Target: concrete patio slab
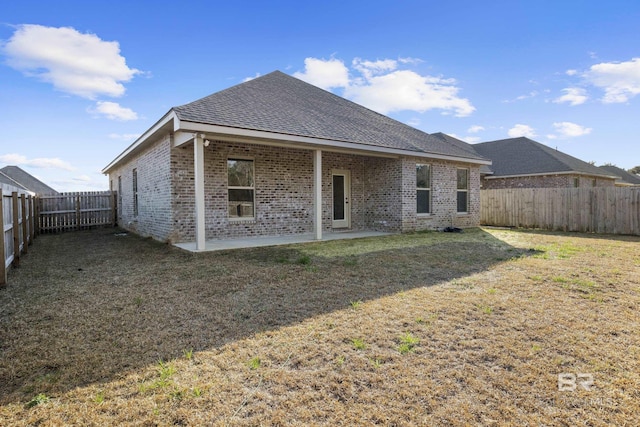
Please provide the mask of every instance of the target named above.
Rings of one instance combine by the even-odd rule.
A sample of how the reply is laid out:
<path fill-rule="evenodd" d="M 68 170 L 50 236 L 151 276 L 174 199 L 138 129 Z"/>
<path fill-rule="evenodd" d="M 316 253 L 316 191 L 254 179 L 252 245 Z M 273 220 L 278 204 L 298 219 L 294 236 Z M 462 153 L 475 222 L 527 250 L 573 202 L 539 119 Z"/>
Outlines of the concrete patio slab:
<path fill-rule="evenodd" d="M 314 242 L 318 242 L 314 237 L 313 233 L 282 236 L 275 236 L 255 237 L 231 239 L 207 240 L 205 244 L 205 250 L 197 251 L 195 242 L 176 243 L 174 246 L 191 252 L 204 252 L 256 247 L 274 246 Z M 321 241 L 348 239 L 382 236 L 394 234 L 393 233 L 372 231 L 335 231 L 333 232 L 324 232 L 323 237 Z"/>

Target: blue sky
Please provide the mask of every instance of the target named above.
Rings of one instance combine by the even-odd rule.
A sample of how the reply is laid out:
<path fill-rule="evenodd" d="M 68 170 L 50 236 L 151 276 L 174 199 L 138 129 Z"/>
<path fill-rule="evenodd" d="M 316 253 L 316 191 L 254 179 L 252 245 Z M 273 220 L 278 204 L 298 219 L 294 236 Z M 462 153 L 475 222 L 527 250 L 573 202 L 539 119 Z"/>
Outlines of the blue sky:
<path fill-rule="evenodd" d="M 0 3 L 0 166 L 16 164 L 62 192 L 108 189 L 108 181 L 99 171 L 170 109 L 276 69 L 298 77 L 427 132 L 445 132 L 472 143 L 525 135 L 586 161 L 612 163 L 627 169 L 640 165 L 640 2 L 634 1 L 414 1 L 215 1 L 21 1 Z"/>

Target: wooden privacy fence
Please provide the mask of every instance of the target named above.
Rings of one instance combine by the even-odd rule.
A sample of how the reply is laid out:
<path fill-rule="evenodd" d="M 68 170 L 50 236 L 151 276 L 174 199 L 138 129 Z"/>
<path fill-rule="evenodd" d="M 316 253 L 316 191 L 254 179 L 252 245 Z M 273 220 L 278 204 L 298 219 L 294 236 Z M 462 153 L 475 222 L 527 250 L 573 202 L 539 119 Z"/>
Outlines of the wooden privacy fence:
<path fill-rule="evenodd" d="M 110 225 L 115 226 L 117 222 L 115 193 L 110 191 L 100 192 L 83 192 L 63 193 L 56 195 L 42 196 L 38 197 L 38 209 L 39 223 L 38 232 L 43 233 L 54 233 Z"/>
<path fill-rule="evenodd" d="M 636 235 L 640 235 L 640 187 L 594 187 L 592 188 L 553 188 L 481 190 L 481 224 L 485 225 L 533 228 L 553 230 Z"/>
<path fill-rule="evenodd" d="M 3 243 L 0 247 L 0 285 L 5 284 L 7 279 L 7 270 L 12 264 L 16 266 L 19 265 L 20 255 L 27 252 L 29 244 L 31 244 L 35 236 L 36 221 L 34 220 L 35 216 L 35 198 L 20 189 L 6 185 L 0 183 L 0 216 L 2 219 Z"/>

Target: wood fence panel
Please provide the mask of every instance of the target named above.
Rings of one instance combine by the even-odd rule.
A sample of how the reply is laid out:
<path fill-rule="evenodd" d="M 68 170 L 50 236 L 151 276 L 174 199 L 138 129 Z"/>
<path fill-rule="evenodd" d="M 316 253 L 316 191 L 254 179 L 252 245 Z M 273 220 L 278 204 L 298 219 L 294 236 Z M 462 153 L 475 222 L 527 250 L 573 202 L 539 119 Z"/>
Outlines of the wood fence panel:
<path fill-rule="evenodd" d="M 0 247 L 0 285 L 6 284 L 8 268 L 12 265 L 17 266 L 20 260 L 20 255 L 27 252 L 28 247 L 33 241 L 33 229 L 30 224 L 33 219 L 29 207 L 33 202 L 34 198 L 23 190 L 4 184 L 0 184 L 0 229 L 3 238 Z"/>
<path fill-rule="evenodd" d="M 589 232 L 634 235 L 640 235 L 640 187 L 595 187 L 588 188 L 509 189 L 481 190 L 481 224 L 487 225 L 547 229 L 545 230 Z"/>
<path fill-rule="evenodd" d="M 38 215 L 38 228 L 40 233 L 53 233 L 91 228 L 102 226 L 115 226 L 112 213 L 116 208 L 113 204 L 116 199 L 111 191 L 85 192 L 63 193 L 59 195 L 43 196 L 39 198 Z"/>

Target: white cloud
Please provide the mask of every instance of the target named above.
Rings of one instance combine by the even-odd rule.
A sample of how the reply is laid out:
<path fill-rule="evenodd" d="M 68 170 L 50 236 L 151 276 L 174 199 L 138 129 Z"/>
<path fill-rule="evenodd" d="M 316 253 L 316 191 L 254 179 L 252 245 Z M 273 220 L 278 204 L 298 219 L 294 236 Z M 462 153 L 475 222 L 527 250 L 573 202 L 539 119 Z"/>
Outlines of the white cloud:
<path fill-rule="evenodd" d="M 45 168 L 60 169 L 70 171 L 76 170 L 71 165 L 58 158 L 38 158 L 28 159 L 26 156 L 14 153 L 9 154 L 0 155 L 0 163 L 19 166 L 28 166 L 38 168 Z"/>
<path fill-rule="evenodd" d="M 574 75 L 578 74 L 578 71 L 574 69 L 570 69 L 566 71 L 566 75 L 570 76 L 574 76 Z"/>
<path fill-rule="evenodd" d="M 124 95 L 125 89 L 122 83 L 130 80 L 141 71 L 128 67 L 124 57 L 120 55 L 119 43 L 104 41 L 94 34 L 83 34 L 70 27 L 49 27 L 38 25 L 20 25 L 9 40 L 4 45 L 2 49 L 7 58 L 7 64 L 29 76 L 51 83 L 57 90 L 93 100 L 99 95 L 118 97 Z"/>
<path fill-rule="evenodd" d="M 577 124 L 569 122 L 557 122 L 552 124 L 553 125 L 560 137 L 567 138 L 582 136 L 591 133 L 592 128 L 587 128 Z"/>
<path fill-rule="evenodd" d="M 477 133 L 484 130 L 486 129 L 482 126 L 478 125 L 473 125 L 466 131 L 469 133 Z"/>
<path fill-rule="evenodd" d="M 502 102 L 506 103 L 510 103 L 536 97 L 539 95 L 539 91 L 532 91 L 527 94 L 518 96 L 516 98 L 509 100 L 505 100 Z"/>
<path fill-rule="evenodd" d="M 523 136 L 529 138 L 534 138 L 536 135 L 535 130 L 531 127 L 527 125 L 521 124 L 516 124 L 514 127 L 508 130 L 508 135 L 513 138 L 517 137 L 521 137 Z"/>
<path fill-rule="evenodd" d="M 579 105 L 585 103 L 588 99 L 588 97 L 585 90 L 581 88 L 566 88 L 562 90 L 565 94 L 553 100 L 554 103 L 568 103 L 572 106 Z"/>
<path fill-rule="evenodd" d="M 397 68 L 397 61 L 389 59 L 382 60 L 372 61 L 363 60 L 359 58 L 355 58 L 352 62 L 353 68 L 359 71 L 364 77 L 367 80 L 376 75 L 380 75 L 386 72 L 392 71 Z"/>
<path fill-rule="evenodd" d="M 132 110 L 128 108 L 122 107 L 117 103 L 108 101 L 98 101 L 95 107 L 87 109 L 89 112 L 98 115 L 102 115 L 112 120 L 118 120 L 122 121 L 137 120 L 138 118 L 137 114 Z"/>
<path fill-rule="evenodd" d="M 359 73 L 360 77 L 350 77 L 349 69 L 342 61 L 334 58 L 327 60 L 312 58 L 305 58 L 305 71 L 294 73 L 294 76 L 322 88 L 343 88 L 345 97 L 383 114 L 399 111 L 408 110 L 423 112 L 434 109 L 444 110 L 446 114 L 451 113 L 459 117 L 468 116 L 475 110 L 469 100 L 458 95 L 460 90 L 454 79 L 421 75 L 411 70 L 399 69 L 399 64 L 415 64 L 419 60 L 411 58 L 405 58 L 401 60 L 386 59 L 371 61 L 355 58 L 352 62 L 353 70 Z"/>
<path fill-rule="evenodd" d="M 299 72 L 293 73 L 294 77 L 298 78 L 321 88 L 326 89 L 341 87 L 346 87 L 349 83 L 349 74 L 348 69 L 342 61 L 334 58 L 326 60 L 309 57 L 305 59 L 305 70 L 303 73 Z"/>
<path fill-rule="evenodd" d="M 126 141 L 132 141 L 136 139 L 141 135 L 137 133 L 127 134 L 122 134 L 112 133 L 108 135 L 109 138 L 114 139 Z"/>
<path fill-rule="evenodd" d="M 481 139 L 480 137 L 472 136 L 466 136 L 463 138 L 459 138 L 466 142 L 471 144 L 476 143 L 481 141 Z"/>
<path fill-rule="evenodd" d="M 457 96 L 459 88 L 454 85 L 455 81 L 451 79 L 444 79 L 439 77 L 423 76 L 408 70 L 398 70 L 384 75 L 372 77 L 362 84 L 355 84 L 348 87 L 345 91 L 345 95 L 356 102 L 383 114 L 396 111 L 409 110 L 423 112 L 433 109 L 440 109 L 453 112 L 457 116 L 461 117 L 470 115 L 475 109 L 468 100 Z"/>
<path fill-rule="evenodd" d="M 247 82 L 252 80 L 261 76 L 261 73 L 256 73 L 256 75 L 252 77 L 247 77 L 242 80 L 242 82 Z"/>
<path fill-rule="evenodd" d="M 399 58 L 398 57 L 398 61 L 403 64 L 407 64 L 416 65 L 421 63 L 425 61 L 421 60 L 423 59 L 408 57 L 401 58 L 403 57 Z"/>
<path fill-rule="evenodd" d="M 605 94 L 602 100 L 605 103 L 623 103 L 640 93 L 640 58 L 633 58 L 632 60 L 624 62 L 614 62 L 595 64 L 591 68 L 582 75 L 589 83 L 604 90 Z"/>
<path fill-rule="evenodd" d="M 410 119 L 406 122 L 409 126 L 416 127 L 420 125 L 421 124 L 421 120 L 418 118 L 415 117 Z"/>

